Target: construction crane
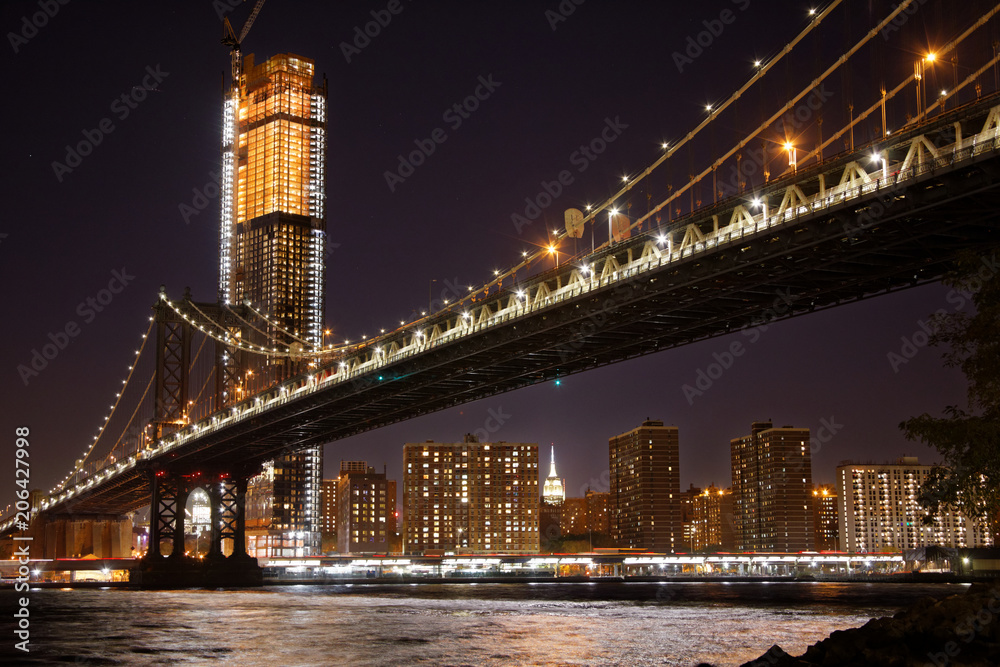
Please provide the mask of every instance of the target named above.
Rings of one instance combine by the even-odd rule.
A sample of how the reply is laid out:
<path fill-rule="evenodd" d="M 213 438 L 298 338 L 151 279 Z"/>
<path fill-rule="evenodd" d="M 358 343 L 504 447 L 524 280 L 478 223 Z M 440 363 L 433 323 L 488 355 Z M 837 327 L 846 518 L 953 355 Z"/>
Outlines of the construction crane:
<path fill-rule="evenodd" d="M 231 46 L 232 82 L 234 87 L 239 85 L 239 81 L 242 67 L 241 46 L 263 5 L 266 0 L 258 0 L 237 37 L 230 22 L 228 17 L 224 17 L 222 45 Z"/>

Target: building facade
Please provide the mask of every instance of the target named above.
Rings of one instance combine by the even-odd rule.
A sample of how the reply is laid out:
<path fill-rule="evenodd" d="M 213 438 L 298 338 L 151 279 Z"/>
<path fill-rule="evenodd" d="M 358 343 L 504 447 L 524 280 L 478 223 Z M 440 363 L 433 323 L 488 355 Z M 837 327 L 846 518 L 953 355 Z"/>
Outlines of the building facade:
<path fill-rule="evenodd" d="M 610 535 L 609 492 L 595 492 L 588 489 L 585 494 L 585 501 L 587 516 L 587 528 L 594 533 L 599 533 L 605 535 Z"/>
<path fill-rule="evenodd" d="M 540 504 L 537 443 L 480 443 L 475 435 L 467 434 L 462 443 L 408 443 L 404 445 L 404 548 L 407 553 L 444 550 L 471 553 L 537 553 L 539 549 L 539 514 Z"/>
<path fill-rule="evenodd" d="M 731 440 L 732 489 L 736 530 L 736 549 L 742 551 L 777 552 L 790 553 L 813 550 L 814 531 L 813 526 L 810 430 L 788 426 L 776 428 L 769 422 L 753 422 L 750 435 Z"/>
<path fill-rule="evenodd" d="M 543 544 L 556 539 L 562 535 L 562 507 L 565 500 L 565 481 L 557 475 L 554 457 L 554 444 L 550 454 L 550 472 L 544 483 L 540 508 L 540 539 Z"/>
<path fill-rule="evenodd" d="M 711 485 L 694 498 L 693 506 L 692 550 L 700 552 L 716 551 L 729 552 L 735 550 L 735 522 L 731 489 L 721 489 Z"/>
<path fill-rule="evenodd" d="M 390 543 L 396 531 L 395 512 L 396 484 L 394 480 L 388 480 L 384 472 L 378 473 L 364 461 L 341 461 L 341 474 L 337 481 L 337 552 L 342 553 L 388 553 L 391 549 Z"/>
<path fill-rule="evenodd" d="M 562 534 L 576 536 L 585 535 L 589 532 L 586 498 L 580 497 L 574 498 L 567 498 L 562 507 L 561 518 Z"/>
<path fill-rule="evenodd" d="M 837 493 L 834 485 L 817 485 L 813 491 L 813 512 L 815 536 L 814 541 L 816 551 L 834 551 L 838 549 L 839 539 L 839 523 L 837 503 Z"/>
<path fill-rule="evenodd" d="M 299 454 L 283 457 L 263 464 L 261 472 L 249 479 L 246 497 L 246 533 L 248 554 L 258 558 L 305 556 L 317 554 L 320 548 L 319 483 L 322 467 L 320 448 L 311 448 Z"/>
<path fill-rule="evenodd" d="M 988 547 L 994 545 L 991 530 L 985 517 L 977 521 L 971 520 L 962 512 L 946 510 L 937 514 L 932 525 L 924 525 L 923 520 L 927 513 L 918 503 L 920 488 L 934 466 L 920 465 L 917 457 L 902 457 L 894 463 L 872 464 L 850 463 L 838 466 L 836 473 L 838 520 L 842 550 L 854 552 L 873 552 L 898 551 L 933 545 L 947 547 Z"/>
<path fill-rule="evenodd" d="M 320 499 L 321 497 L 321 533 L 325 536 L 336 535 L 337 531 L 337 500 L 336 495 L 338 479 L 335 478 L 331 479 L 324 479 L 321 484 Z"/>
<path fill-rule="evenodd" d="M 550 461 L 550 472 L 544 483 L 542 498 L 544 504 L 557 506 L 562 504 L 566 497 L 565 488 L 565 480 L 557 476 L 554 454 L 554 445 L 551 446 Z"/>
<path fill-rule="evenodd" d="M 609 499 L 610 526 L 612 537 L 620 547 L 641 548 L 656 552 L 673 553 L 679 549 L 683 538 L 680 496 L 679 437 L 677 428 L 664 426 L 662 421 L 646 420 L 637 428 L 609 439 L 610 494 Z"/>
<path fill-rule="evenodd" d="M 257 65 L 252 54 L 246 56 L 240 78 L 234 81 L 223 108 L 219 295 L 224 304 L 248 304 L 266 317 L 266 337 L 299 352 L 323 347 L 325 247 L 326 86 L 314 86 L 314 61 L 291 54 L 279 54 Z M 317 552 L 320 544 L 320 489 L 322 470 L 322 447 L 286 455 L 266 465 L 255 481 L 254 496 L 261 512 L 255 519 L 261 526 L 256 536 L 269 546 L 285 550 L 301 542 L 306 556 Z M 301 361 L 267 356 L 254 370 L 253 382 L 260 386 L 305 370 Z M 261 497 L 267 488 L 275 494 L 269 501 Z M 249 372 L 239 380 L 252 386 Z"/>
<path fill-rule="evenodd" d="M 694 507 L 695 499 L 702 493 L 701 489 L 690 484 L 689 489 L 680 493 L 682 532 L 682 538 L 679 550 L 685 552 L 693 550 L 694 532 L 696 528 L 694 513 Z"/>

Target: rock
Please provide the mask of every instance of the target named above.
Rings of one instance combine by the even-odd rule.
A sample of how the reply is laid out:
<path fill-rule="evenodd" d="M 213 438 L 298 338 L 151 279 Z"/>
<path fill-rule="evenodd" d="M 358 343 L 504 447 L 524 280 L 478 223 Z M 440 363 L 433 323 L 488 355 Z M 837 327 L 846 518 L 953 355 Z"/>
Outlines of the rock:
<path fill-rule="evenodd" d="M 809 647 L 802 656 L 792 657 L 777 645 L 755 660 L 745 663 L 742 667 L 993 667 L 1000 665 L 1000 583 L 989 586 L 976 584 L 964 593 L 941 599 L 923 598 L 891 617 L 873 619 L 860 628 L 834 632 L 827 638 Z"/>

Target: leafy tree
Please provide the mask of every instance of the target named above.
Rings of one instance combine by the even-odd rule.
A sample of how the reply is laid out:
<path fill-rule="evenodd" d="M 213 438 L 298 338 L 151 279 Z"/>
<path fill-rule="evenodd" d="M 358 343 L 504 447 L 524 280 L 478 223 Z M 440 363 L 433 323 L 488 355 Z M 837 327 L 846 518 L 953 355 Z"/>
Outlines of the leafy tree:
<path fill-rule="evenodd" d="M 908 439 L 922 442 L 937 449 L 943 457 L 945 467 L 935 468 L 921 489 L 919 501 L 930 512 L 924 521 L 930 523 L 941 508 L 980 507 L 991 520 L 1000 512 L 1000 267 L 995 254 L 983 258 L 971 254 L 961 257 L 943 282 L 953 288 L 956 297 L 970 300 L 975 313 L 938 311 L 933 317 L 930 344 L 945 347 L 944 365 L 961 369 L 968 381 L 968 407 L 948 406 L 944 408 L 945 417 L 933 417 L 926 413 L 903 422 L 899 425 Z M 977 512 L 967 512 L 970 518 Z"/>

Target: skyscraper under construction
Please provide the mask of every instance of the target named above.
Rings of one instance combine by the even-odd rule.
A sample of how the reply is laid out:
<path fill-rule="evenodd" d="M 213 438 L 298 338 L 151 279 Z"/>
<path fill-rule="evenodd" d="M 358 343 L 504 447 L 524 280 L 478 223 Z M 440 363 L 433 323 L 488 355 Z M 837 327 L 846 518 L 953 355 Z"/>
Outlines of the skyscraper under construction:
<path fill-rule="evenodd" d="M 225 98 L 223 111 L 219 299 L 228 304 L 247 304 L 267 317 L 267 337 L 294 351 L 318 350 L 323 345 L 325 242 L 326 85 L 314 85 L 314 61 L 294 54 L 278 54 L 257 65 L 252 54 L 246 56 Z M 310 555 L 319 548 L 320 520 L 319 492 L 322 475 L 322 449 L 317 447 L 284 456 L 264 466 L 264 471 L 251 481 L 248 506 L 248 534 L 259 555 Z M 301 356 L 267 357 L 241 379 L 249 392 L 265 383 L 306 370 Z M 252 383 L 249 376 L 254 371 L 259 375 Z"/>

